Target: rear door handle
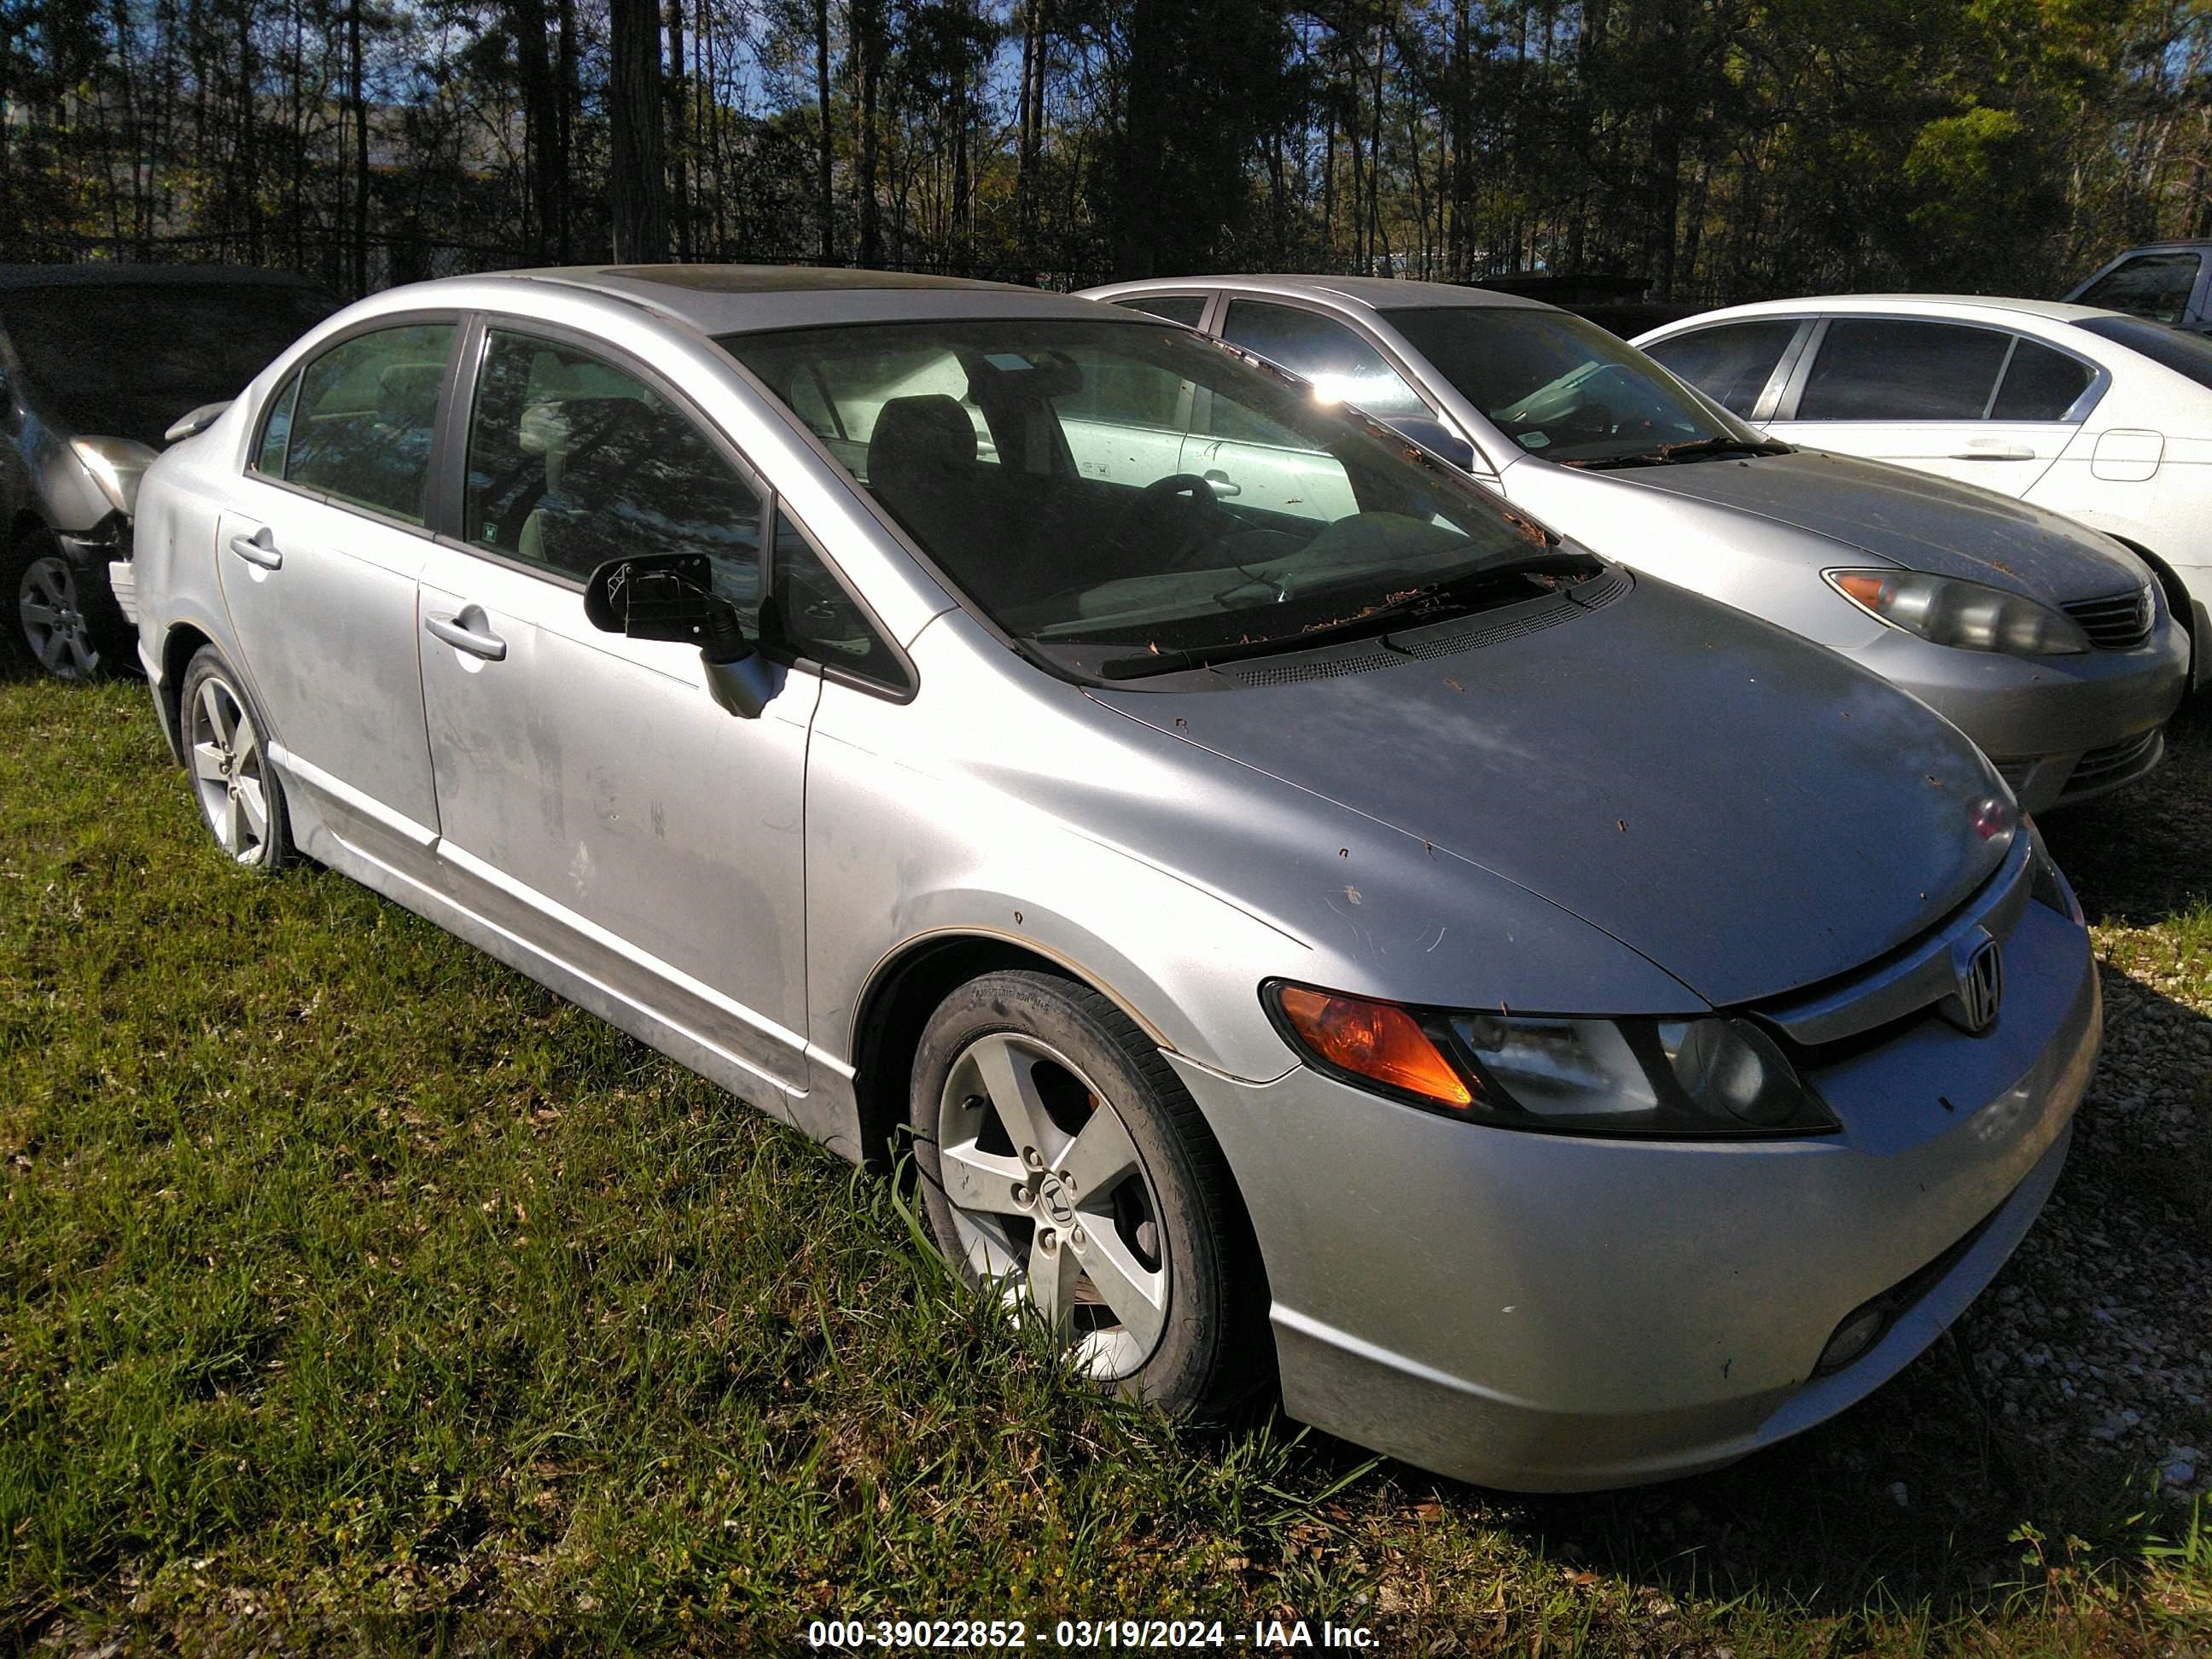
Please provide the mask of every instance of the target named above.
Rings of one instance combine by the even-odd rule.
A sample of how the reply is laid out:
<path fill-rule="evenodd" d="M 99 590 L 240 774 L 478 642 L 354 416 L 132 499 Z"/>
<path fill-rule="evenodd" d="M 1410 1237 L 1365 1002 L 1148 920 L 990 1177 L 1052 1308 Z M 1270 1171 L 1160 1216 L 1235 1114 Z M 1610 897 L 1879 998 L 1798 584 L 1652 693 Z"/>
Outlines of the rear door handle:
<path fill-rule="evenodd" d="M 272 532 L 265 526 L 250 535 L 242 532 L 232 536 L 228 544 L 231 551 L 248 562 L 270 570 L 280 568 L 283 563 L 283 553 L 274 545 Z"/>
<path fill-rule="evenodd" d="M 1954 454 L 1950 459 L 1960 460 L 2022 461 L 2035 459 L 2035 451 L 2025 446 L 1993 444 L 1987 447 L 1978 447 Z"/>
<path fill-rule="evenodd" d="M 1241 486 L 1231 479 L 1225 472 L 1217 469 L 1206 472 L 1203 477 L 1216 497 L 1234 497 L 1241 495 Z"/>
<path fill-rule="evenodd" d="M 490 661 L 503 660 L 507 653 L 507 642 L 496 635 L 463 625 L 459 617 L 432 615 L 425 619 L 425 628 L 432 635 L 459 650 Z"/>

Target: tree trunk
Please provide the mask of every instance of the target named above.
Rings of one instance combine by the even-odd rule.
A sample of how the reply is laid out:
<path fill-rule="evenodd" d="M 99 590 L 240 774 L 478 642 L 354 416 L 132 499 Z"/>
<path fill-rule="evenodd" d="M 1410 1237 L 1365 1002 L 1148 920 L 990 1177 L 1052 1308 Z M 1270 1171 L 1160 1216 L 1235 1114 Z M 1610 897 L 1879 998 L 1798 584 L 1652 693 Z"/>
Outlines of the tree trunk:
<path fill-rule="evenodd" d="M 667 254 L 665 179 L 662 157 L 661 46 L 659 20 L 654 0 L 611 0 L 609 111 L 611 140 L 609 184 L 613 258 L 623 264 L 650 264 L 665 260 Z"/>
<path fill-rule="evenodd" d="M 666 20 L 669 75 L 666 85 L 666 141 L 670 166 L 672 216 L 678 258 L 689 263 L 695 256 L 690 188 L 687 179 L 686 77 L 683 0 L 668 0 Z"/>
<path fill-rule="evenodd" d="M 1045 39 L 1044 0 L 1029 0 L 1024 10 L 1023 50 L 1018 108 L 1016 198 L 1021 281 L 1036 283 L 1038 227 L 1037 200 L 1042 153 Z"/>
<path fill-rule="evenodd" d="M 855 190 L 859 240 L 856 263 L 869 269 L 881 264 L 884 257 L 878 187 L 880 90 L 887 51 L 882 0 L 852 0 L 849 16 L 857 82 L 855 149 Z"/>
<path fill-rule="evenodd" d="M 1163 206 L 1159 198 L 1164 180 L 1167 125 L 1172 112 L 1165 107 L 1164 12 L 1172 0 L 1133 0 L 1131 19 L 1127 101 L 1114 192 L 1113 275 L 1121 280 L 1155 275 L 1158 248 L 1157 217 Z"/>
<path fill-rule="evenodd" d="M 815 0 L 814 9 L 818 136 L 817 193 L 820 223 L 821 260 L 825 265 L 836 264 L 833 183 L 834 138 L 831 118 L 829 0 Z"/>
<path fill-rule="evenodd" d="M 1681 105 L 1688 69 L 1688 0 L 1661 0 L 1656 24 L 1660 70 L 1654 90 L 1650 185 L 1647 193 L 1650 214 L 1647 247 L 1651 298 L 1660 301 L 1672 300 L 1674 287 L 1682 149 Z"/>
<path fill-rule="evenodd" d="M 577 63 L 577 27 L 573 0 L 557 0 L 559 36 L 556 66 L 556 82 L 550 96 L 555 141 L 546 163 L 546 176 L 553 192 L 550 200 L 556 257 L 564 264 L 573 258 L 572 219 L 569 199 L 570 164 L 574 153 L 573 134 L 580 114 L 581 95 Z"/>
<path fill-rule="evenodd" d="M 526 202 L 521 240 L 526 258 L 543 261 L 552 254 L 556 241 L 551 230 L 562 207 L 559 164 L 562 150 L 560 112 L 548 50 L 548 21 L 544 0 L 508 0 L 508 21 L 515 39 L 517 70 L 523 106 L 526 157 Z"/>
<path fill-rule="evenodd" d="M 370 170 L 368 149 L 369 124 L 364 87 L 362 7 L 366 0 L 352 0 L 347 13 L 349 67 L 349 96 L 353 115 L 356 176 L 352 250 L 353 259 L 352 284 L 356 298 L 368 292 L 368 238 Z"/>

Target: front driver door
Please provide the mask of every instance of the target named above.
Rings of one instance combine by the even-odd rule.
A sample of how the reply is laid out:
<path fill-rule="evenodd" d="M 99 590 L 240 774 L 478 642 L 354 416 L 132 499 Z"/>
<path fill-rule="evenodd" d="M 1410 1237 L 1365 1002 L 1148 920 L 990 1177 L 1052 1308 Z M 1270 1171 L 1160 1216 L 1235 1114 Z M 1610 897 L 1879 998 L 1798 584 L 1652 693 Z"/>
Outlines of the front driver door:
<path fill-rule="evenodd" d="M 223 598 L 255 696 L 272 728 L 271 757 L 310 810 L 295 826 L 311 855 L 330 856 L 319 836 L 333 833 L 353 852 L 419 877 L 438 826 L 415 643 L 417 574 L 428 551 L 432 447 L 436 410 L 458 326 L 447 319 L 377 327 L 340 340 L 288 380 L 264 410 L 256 449 L 218 527 L 217 564 Z"/>
<path fill-rule="evenodd" d="M 468 427 L 462 546 L 440 544 L 424 570 L 421 595 L 422 684 L 441 828 L 441 863 L 452 896 L 656 1022 L 795 1095 L 806 1086 L 802 799 L 806 744 L 819 678 L 774 669 L 779 689 L 759 719 L 734 719 L 709 696 L 696 647 L 599 633 L 585 619 L 580 592 L 592 568 L 622 555 L 696 550 L 714 560 L 718 586 L 753 622 L 759 605 L 762 492 L 736 460 L 646 370 L 574 342 L 492 327 L 484 337 Z"/>

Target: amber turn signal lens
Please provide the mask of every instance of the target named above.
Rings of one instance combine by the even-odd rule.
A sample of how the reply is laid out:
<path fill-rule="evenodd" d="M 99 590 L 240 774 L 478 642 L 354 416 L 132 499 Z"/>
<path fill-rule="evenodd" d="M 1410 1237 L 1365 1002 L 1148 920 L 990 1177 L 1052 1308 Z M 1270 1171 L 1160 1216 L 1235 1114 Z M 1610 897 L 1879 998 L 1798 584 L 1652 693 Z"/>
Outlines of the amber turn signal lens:
<path fill-rule="evenodd" d="M 1455 1107 L 1470 1106 L 1474 1099 L 1466 1082 L 1413 1019 L 1401 1007 L 1285 985 L 1279 991 L 1279 1006 L 1292 1030 L 1316 1056 L 1342 1070 Z"/>
<path fill-rule="evenodd" d="M 1844 572 L 1834 577 L 1835 585 L 1849 597 L 1866 609 L 1878 616 L 1881 614 L 1887 579 L 1877 574 L 1859 572 Z"/>

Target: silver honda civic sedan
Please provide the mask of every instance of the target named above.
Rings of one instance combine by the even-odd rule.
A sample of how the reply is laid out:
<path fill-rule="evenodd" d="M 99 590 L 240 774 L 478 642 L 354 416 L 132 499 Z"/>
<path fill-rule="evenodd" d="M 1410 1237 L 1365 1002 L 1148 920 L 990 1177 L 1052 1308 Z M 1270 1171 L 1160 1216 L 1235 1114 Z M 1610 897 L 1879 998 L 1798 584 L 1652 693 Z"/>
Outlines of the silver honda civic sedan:
<path fill-rule="evenodd" d="M 2185 694 L 2190 639 L 2152 572 L 2134 552 L 2099 531 L 1991 491 L 1851 456 L 1774 441 L 1595 324 L 1531 299 L 1445 283 L 1340 276 L 1222 276 L 1115 284 L 1090 295 L 1188 323 L 1307 379 L 1319 395 L 1354 404 L 1415 437 L 1516 506 L 1600 552 L 1741 608 L 1850 655 L 1936 707 L 1982 745 L 2029 811 L 2087 799 L 2142 778 L 2163 758 L 2162 726 Z M 1207 421 L 1201 408 L 1186 430 L 1185 468 L 1244 498 L 1305 487 L 1269 445 Z"/>
<path fill-rule="evenodd" d="M 855 1159 L 912 1166 L 945 1252 L 1099 1381 L 1198 1413 L 1277 1384 L 1291 1414 L 1440 1472 L 1524 1490 L 1625 1485 L 1725 1462 L 1822 1420 L 1896 1373 L 1992 1278 L 2051 1189 L 2100 1036 L 2099 984 L 2074 896 L 1986 759 L 1930 709 L 1842 657 L 1566 541 L 1367 419 L 1316 405 L 1304 386 L 1158 319 L 1015 289 L 871 274 L 667 266 L 455 278 L 380 295 L 319 326 L 147 473 L 138 501 L 139 646 L 160 714 L 223 853 L 265 872 L 302 853 L 372 886 Z M 1191 409 L 1297 456 L 1318 486 L 1306 499 L 1223 500 L 1178 459 Z"/>

